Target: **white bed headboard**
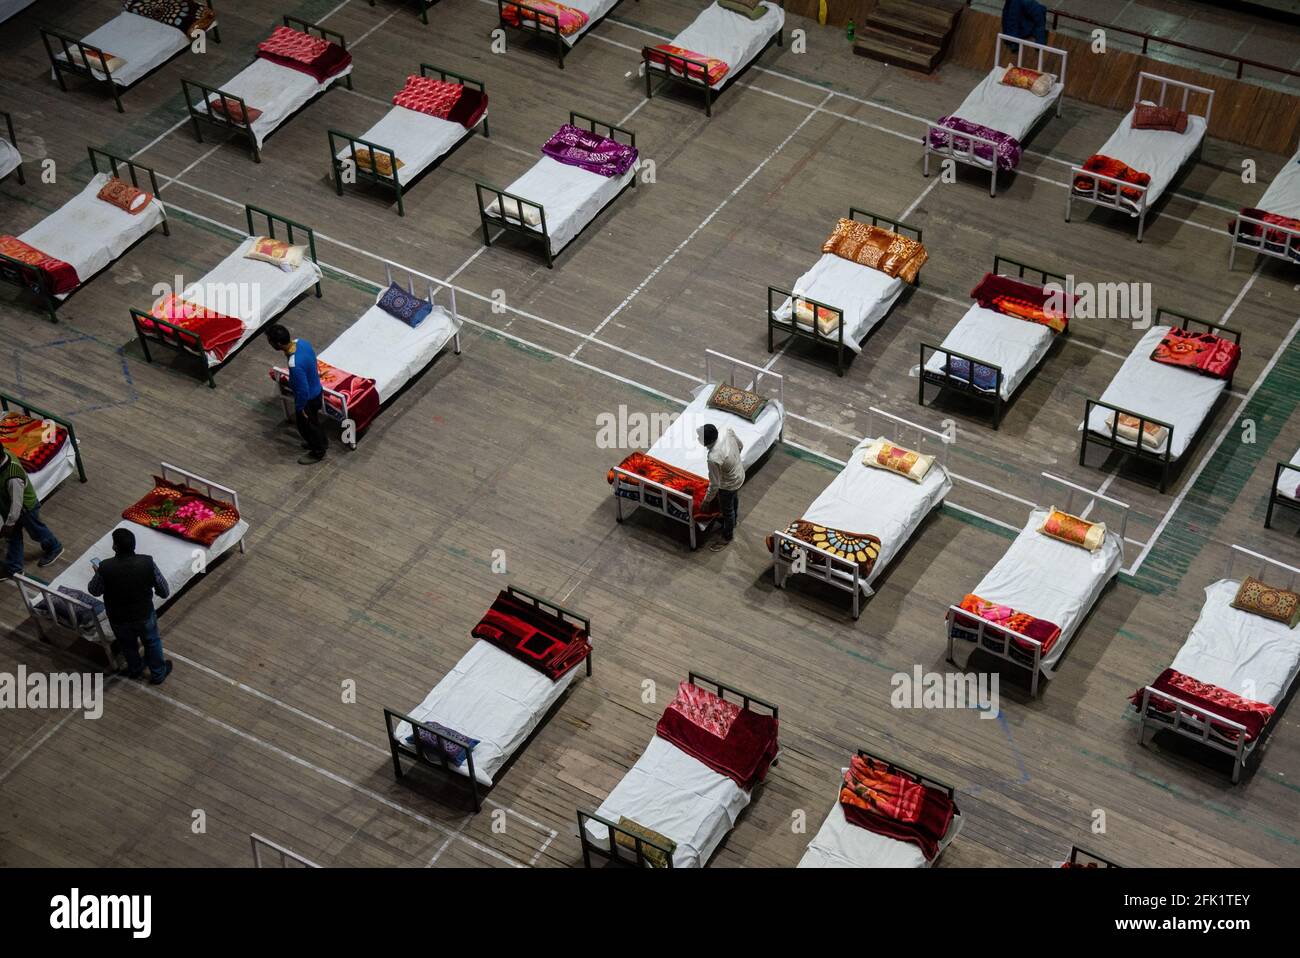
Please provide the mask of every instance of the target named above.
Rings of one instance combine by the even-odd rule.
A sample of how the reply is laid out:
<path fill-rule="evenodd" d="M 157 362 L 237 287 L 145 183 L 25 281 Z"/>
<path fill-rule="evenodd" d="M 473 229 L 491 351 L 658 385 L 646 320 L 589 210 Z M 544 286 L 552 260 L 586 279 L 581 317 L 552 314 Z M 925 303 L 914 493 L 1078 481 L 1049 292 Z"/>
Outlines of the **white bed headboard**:
<path fill-rule="evenodd" d="M 1212 89 L 1176 80 L 1152 73 L 1140 72 L 1133 101 L 1134 107 L 1143 102 L 1151 102 L 1161 106 L 1170 106 L 1166 101 L 1171 89 L 1178 104 L 1179 109 L 1192 115 L 1203 116 L 1208 128 L 1215 93 Z M 1204 113 L 1191 109 L 1193 94 L 1200 94 L 1204 96 Z M 1159 96 L 1143 95 L 1157 87 Z"/>
<path fill-rule="evenodd" d="M 762 367 L 750 364 L 711 349 L 705 349 L 705 380 L 707 384 L 716 384 L 724 381 L 733 386 L 764 395 L 761 385 L 765 379 L 774 381 L 776 397 L 782 409 L 785 410 L 784 397 L 784 377 Z M 737 382 L 737 372 L 741 372 L 741 381 Z"/>
<path fill-rule="evenodd" d="M 1088 520 L 1094 508 L 1109 513 L 1109 517 L 1104 517 L 1099 520 L 1107 523 L 1108 529 L 1117 531 L 1122 543 L 1125 538 L 1130 505 L 1046 472 L 1041 472 L 1038 505 L 1043 508 L 1054 507 Z M 1081 503 L 1081 508 L 1075 509 L 1076 500 Z"/>
<path fill-rule="evenodd" d="M 428 301 L 435 305 L 440 305 L 437 300 L 438 292 L 447 292 L 449 298 L 448 311 L 454 320 L 459 321 L 459 317 L 456 305 L 455 288 L 451 285 L 440 280 L 422 275 L 421 278 L 426 280 L 428 285 Z M 405 272 L 407 279 L 406 287 L 412 296 L 418 296 L 415 289 L 415 273 L 389 261 L 385 261 L 387 285 L 391 286 L 394 282 L 394 271 Z"/>
<path fill-rule="evenodd" d="M 995 47 L 994 67 L 1003 65 L 1003 46 L 1017 46 L 1014 58 L 1018 67 L 1028 67 L 1042 73 L 1054 74 L 1062 85 L 1066 83 L 1069 57 L 1068 51 L 999 33 Z M 1049 69 L 1049 59 L 1052 55 L 1056 58 L 1055 62 L 1059 69 Z M 1031 63 L 1026 63 L 1027 58 Z"/>
<path fill-rule="evenodd" d="M 931 453 L 946 471 L 948 466 L 948 455 L 951 443 L 945 434 L 884 411 L 876 407 L 869 407 L 869 438 L 883 438 L 913 451 Z"/>
<path fill-rule="evenodd" d="M 1235 581 L 1233 574 L 1235 565 L 1240 562 L 1245 565 L 1249 573 L 1271 586 L 1294 590 L 1300 577 L 1299 569 L 1235 544 L 1230 547 L 1225 578 Z M 1285 583 L 1281 580 L 1285 576 Z"/>

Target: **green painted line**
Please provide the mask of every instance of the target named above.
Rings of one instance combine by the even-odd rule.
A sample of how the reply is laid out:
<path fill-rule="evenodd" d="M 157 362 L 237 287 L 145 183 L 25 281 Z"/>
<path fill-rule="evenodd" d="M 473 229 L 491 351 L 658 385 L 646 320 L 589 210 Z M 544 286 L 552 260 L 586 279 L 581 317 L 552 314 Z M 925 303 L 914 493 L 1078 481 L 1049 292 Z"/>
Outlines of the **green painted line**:
<path fill-rule="evenodd" d="M 786 455 L 797 460 L 811 463 L 829 471 L 837 473 L 843 469 L 842 465 L 821 454 L 782 443 L 781 448 Z"/>
<path fill-rule="evenodd" d="M 1116 635 L 1130 640 L 1142 645 L 1147 645 L 1149 640 L 1127 629 L 1115 629 Z"/>

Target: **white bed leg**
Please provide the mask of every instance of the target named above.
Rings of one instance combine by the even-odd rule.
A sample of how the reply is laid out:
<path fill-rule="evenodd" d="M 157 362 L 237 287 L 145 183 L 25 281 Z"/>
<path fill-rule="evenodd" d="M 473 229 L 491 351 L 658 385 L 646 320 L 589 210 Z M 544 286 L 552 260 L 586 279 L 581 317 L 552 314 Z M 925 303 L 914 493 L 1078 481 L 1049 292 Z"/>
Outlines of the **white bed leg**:
<path fill-rule="evenodd" d="M 1065 220 L 1067 223 L 1071 221 L 1072 209 L 1072 201 L 1073 185 L 1067 191 L 1067 200 L 1066 205 Z"/>
<path fill-rule="evenodd" d="M 1231 241 L 1229 261 L 1229 270 L 1232 271 L 1235 266 L 1235 257 L 1237 246 L 1235 235 Z"/>

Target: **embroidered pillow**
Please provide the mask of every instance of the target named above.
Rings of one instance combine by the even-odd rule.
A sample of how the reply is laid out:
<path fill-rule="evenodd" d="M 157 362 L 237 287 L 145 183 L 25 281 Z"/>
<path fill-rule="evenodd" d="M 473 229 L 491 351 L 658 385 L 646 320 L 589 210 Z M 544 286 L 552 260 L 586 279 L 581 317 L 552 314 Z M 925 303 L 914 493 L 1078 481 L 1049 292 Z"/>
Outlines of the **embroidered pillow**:
<path fill-rule="evenodd" d="M 1240 587 L 1231 605 L 1235 609 L 1256 614 L 1283 623 L 1293 630 L 1300 621 L 1300 595 L 1295 592 L 1272 587 L 1252 577 L 1247 577 Z"/>
<path fill-rule="evenodd" d="M 214 9 L 196 0 L 124 0 L 123 8 L 127 12 L 143 16 L 174 27 L 191 37 L 212 27 L 216 21 L 216 15 Z"/>
<path fill-rule="evenodd" d="M 1131 442 L 1137 443 L 1138 437 L 1139 422 L 1142 427 L 1142 445 L 1154 450 L 1158 450 L 1162 448 L 1169 435 L 1169 431 L 1166 427 L 1147 421 L 1142 421 L 1137 417 L 1120 413 L 1118 427 L 1116 431 L 1117 435 Z M 1114 415 L 1106 419 L 1106 428 L 1114 428 Z"/>
<path fill-rule="evenodd" d="M 870 467 L 896 472 L 918 483 L 924 480 L 935 460 L 935 456 L 923 454 L 894 445 L 881 437 L 866 445 L 864 452 L 863 464 Z"/>
<path fill-rule="evenodd" d="M 1158 106 L 1150 104 L 1140 104 L 1135 107 L 1132 125 L 1132 129 L 1146 129 L 1172 132 L 1181 134 L 1186 132 L 1189 121 L 1187 112 L 1168 107 Z"/>
<path fill-rule="evenodd" d="M 465 763 L 467 755 L 467 750 L 455 742 L 440 738 L 423 728 L 416 730 L 421 743 L 435 751 L 441 748 L 448 761 L 458 766 Z M 479 744 L 479 740 L 473 739 L 449 728 L 433 722 L 422 723 L 442 735 L 454 735 L 468 742 L 471 750 Z M 408 742 L 413 743 L 413 737 L 408 737 Z"/>
<path fill-rule="evenodd" d="M 1007 68 L 1001 80 L 1002 84 L 1026 90 L 1039 97 L 1045 97 L 1051 92 L 1055 82 L 1053 75 L 1017 66 Z"/>
<path fill-rule="evenodd" d="M 766 7 L 758 4 L 756 0 L 723 0 L 717 0 L 718 6 L 743 16 L 750 20 L 757 20 L 766 15 Z"/>
<path fill-rule="evenodd" d="M 263 111 L 256 108 L 247 106 L 235 100 L 227 100 L 222 97 L 214 97 L 208 101 L 210 109 L 214 114 L 228 116 L 233 122 L 247 126 L 263 115 Z"/>
<path fill-rule="evenodd" d="M 384 293 L 377 305 L 384 311 L 414 328 L 430 315 L 433 307 L 429 301 L 418 298 L 393 282 Z"/>
<path fill-rule="evenodd" d="M 676 849 L 676 843 L 662 834 L 641 825 L 625 816 L 620 816 L 617 824 L 620 830 L 614 833 L 617 844 L 632 851 L 635 856 L 636 838 L 651 841 L 669 850 L 667 854 L 660 848 L 642 844 L 641 848 L 643 857 L 650 867 L 665 868 L 669 866 L 669 858 Z"/>
<path fill-rule="evenodd" d="M 254 242 L 245 254 L 245 258 L 274 265 L 286 272 L 290 272 L 302 265 L 308 248 L 307 246 L 293 246 L 286 242 L 265 237 L 257 237 Z"/>
<path fill-rule="evenodd" d="M 355 161 L 358 169 L 366 170 L 376 173 L 377 175 L 390 178 L 394 176 L 394 158 L 386 153 L 377 153 L 372 156 L 371 151 L 367 148 L 362 147 L 355 150 Z M 397 157 L 395 164 L 396 169 L 400 170 L 405 164 Z"/>
<path fill-rule="evenodd" d="M 1067 543 L 1080 546 L 1091 552 L 1098 551 L 1105 541 L 1106 529 L 1105 523 L 1094 523 L 1061 511 L 1053 506 L 1038 531 L 1043 534 Z"/>
<path fill-rule="evenodd" d="M 839 328 L 841 321 L 841 314 L 835 310 L 822 306 L 815 307 L 807 301 L 802 299 L 795 299 L 794 314 L 798 322 L 811 326 L 815 320 L 819 331 L 826 335 L 834 334 Z"/>
<path fill-rule="evenodd" d="M 725 383 L 720 383 L 715 389 L 707 404 L 708 408 L 716 409 L 732 413 L 751 422 L 756 422 L 768 402 L 767 398 L 746 390 L 740 389 Z"/>
<path fill-rule="evenodd" d="M 113 205 L 132 215 L 137 215 L 145 210 L 153 200 L 152 194 L 141 190 L 129 183 L 113 176 L 107 181 L 97 195 L 98 199 Z"/>
<path fill-rule="evenodd" d="M 105 51 L 95 52 L 90 50 L 87 56 L 83 56 L 82 47 L 69 47 L 67 60 L 75 66 L 116 73 L 129 62 L 121 57 Z"/>

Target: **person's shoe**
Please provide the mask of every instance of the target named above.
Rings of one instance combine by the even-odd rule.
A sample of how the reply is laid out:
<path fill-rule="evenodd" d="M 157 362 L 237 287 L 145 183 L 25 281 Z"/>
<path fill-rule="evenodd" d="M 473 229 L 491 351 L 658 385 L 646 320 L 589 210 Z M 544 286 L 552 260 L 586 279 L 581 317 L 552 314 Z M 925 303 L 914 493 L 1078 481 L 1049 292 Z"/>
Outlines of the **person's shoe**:
<path fill-rule="evenodd" d="M 173 670 L 173 664 L 172 660 L 165 660 L 164 667 L 164 672 L 162 677 L 150 676 L 150 684 L 155 686 L 163 684 L 163 683 Z"/>
<path fill-rule="evenodd" d="M 730 539 L 721 539 L 713 542 L 710 546 L 710 550 L 714 552 L 719 552 L 724 550 L 731 544 L 732 540 Z"/>
<path fill-rule="evenodd" d="M 38 567 L 46 567 L 58 560 L 64 551 L 64 548 L 61 544 L 53 553 L 42 557 L 38 562 Z"/>
<path fill-rule="evenodd" d="M 298 464 L 307 465 L 314 464 L 322 462 L 325 457 L 323 455 L 319 456 L 309 452 L 298 458 Z"/>

